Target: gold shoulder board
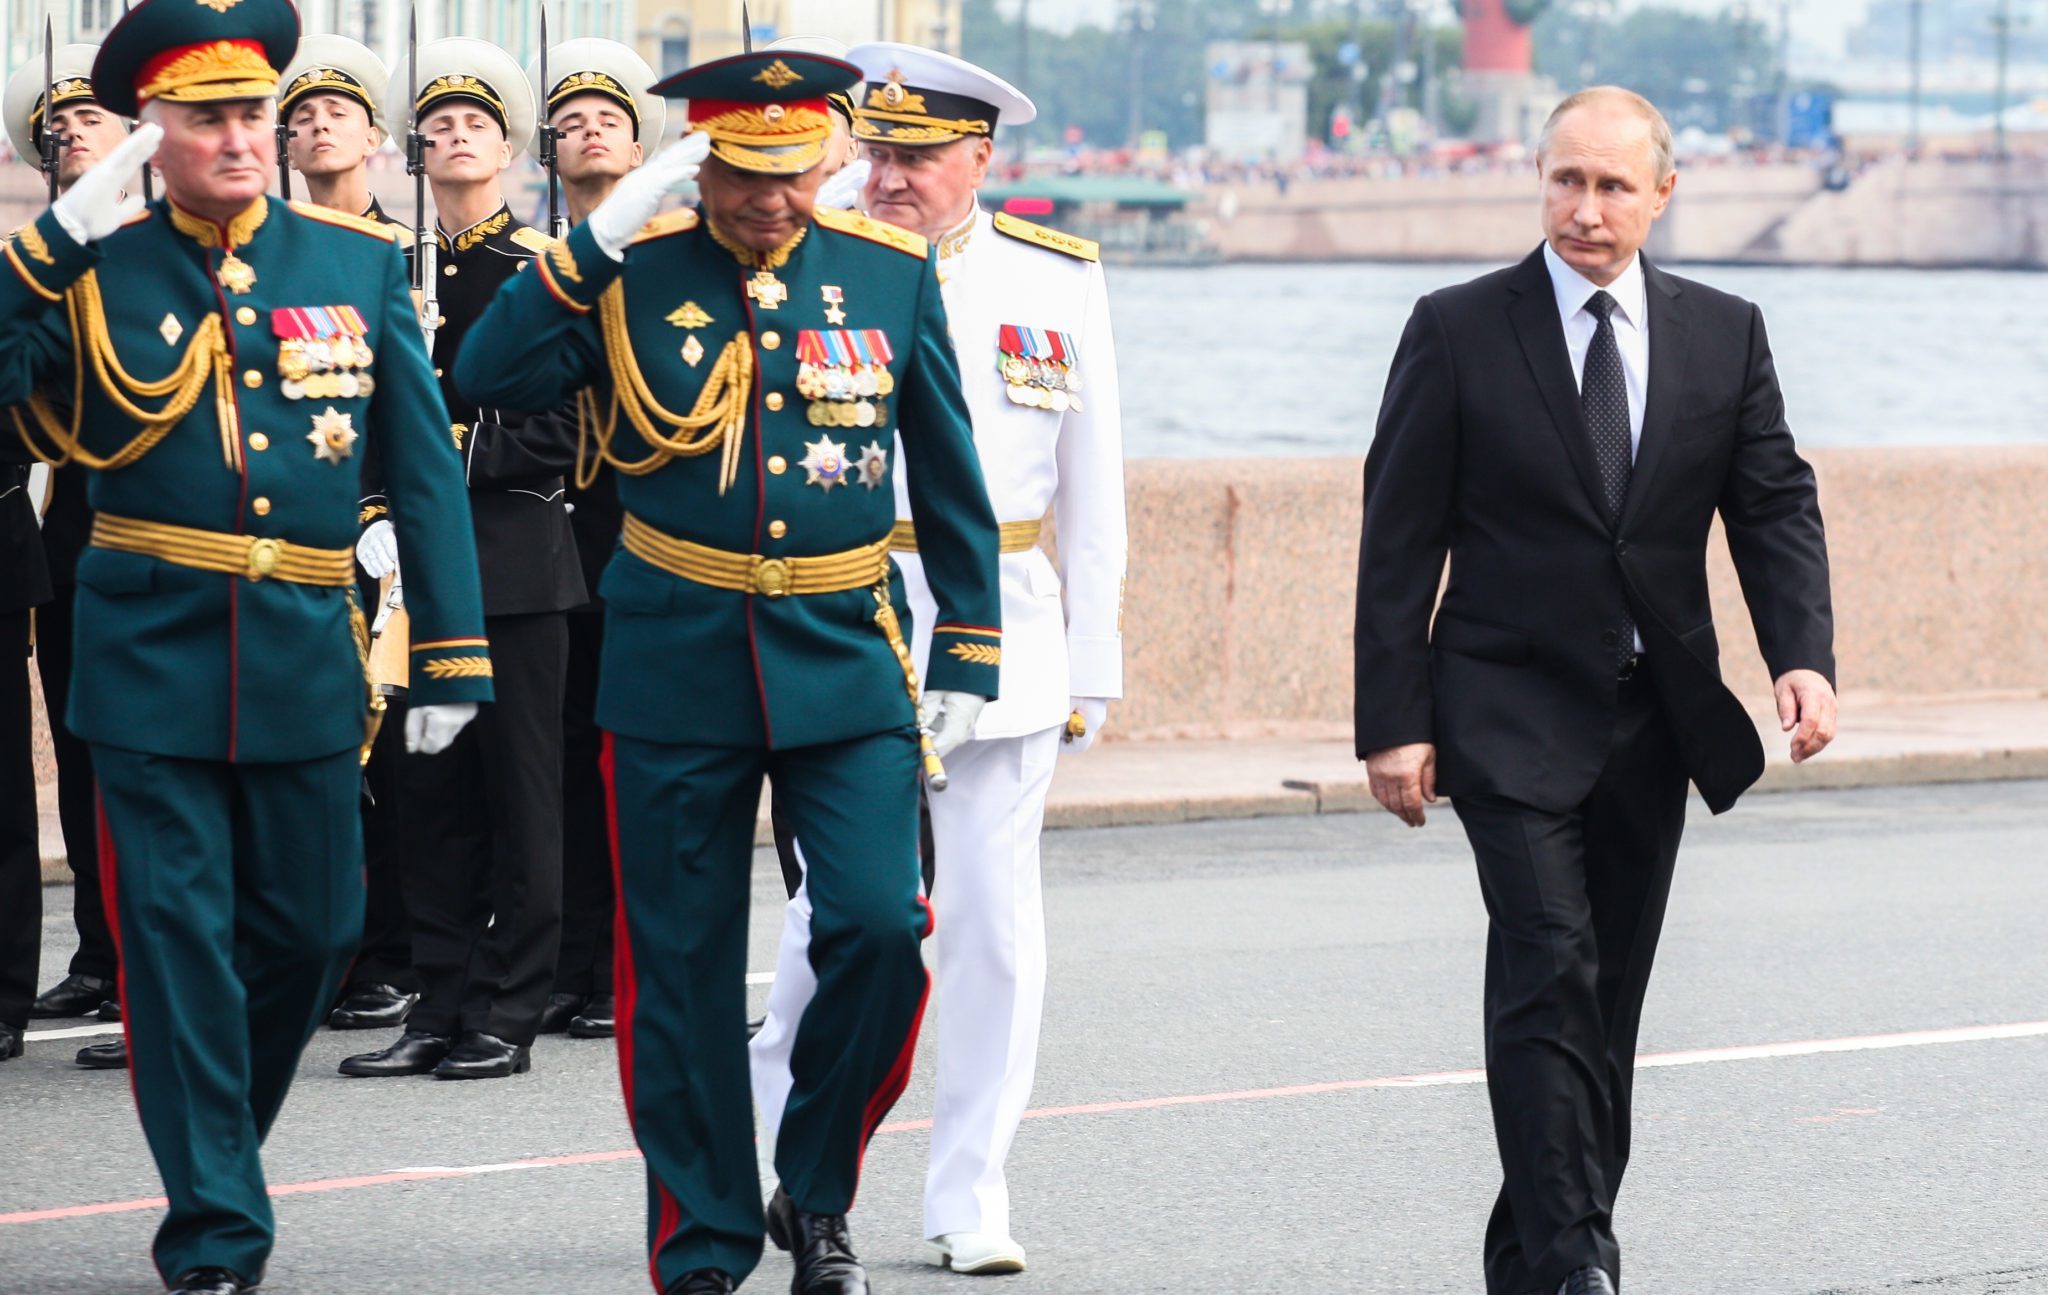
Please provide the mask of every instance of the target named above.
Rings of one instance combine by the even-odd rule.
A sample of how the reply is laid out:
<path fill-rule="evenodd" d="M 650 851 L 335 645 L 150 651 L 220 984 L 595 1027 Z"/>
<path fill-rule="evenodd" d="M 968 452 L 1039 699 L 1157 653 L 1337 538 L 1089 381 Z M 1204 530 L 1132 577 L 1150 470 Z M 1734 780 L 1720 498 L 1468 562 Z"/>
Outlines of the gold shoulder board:
<path fill-rule="evenodd" d="M 819 209 L 814 212 L 814 220 L 823 227 L 876 242 L 921 259 L 929 255 L 929 241 L 923 236 L 857 212 L 835 209 Z"/>
<path fill-rule="evenodd" d="M 1096 262 L 1100 261 L 1100 250 L 1097 242 L 1061 232 L 1023 220 L 1008 213 L 997 213 L 993 219 L 994 228 L 1005 235 L 1085 261 Z"/>
<path fill-rule="evenodd" d="M 697 211 L 692 208 L 680 208 L 657 216 L 646 223 L 629 241 L 629 245 L 651 240 L 694 229 L 699 219 Z"/>
<path fill-rule="evenodd" d="M 554 244 L 555 240 L 542 231 L 528 226 L 522 226 L 511 233 L 509 237 L 515 244 L 527 250 L 537 253 L 545 252 Z"/>
<path fill-rule="evenodd" d="M 375 237 L 388 242 L 399 242 L 403 232 L 401 227 L 386 224 L 376 220 L 324 207 L 313 203 L 294 200 L 289 205 L 296 214 L 327 224 Z"/>

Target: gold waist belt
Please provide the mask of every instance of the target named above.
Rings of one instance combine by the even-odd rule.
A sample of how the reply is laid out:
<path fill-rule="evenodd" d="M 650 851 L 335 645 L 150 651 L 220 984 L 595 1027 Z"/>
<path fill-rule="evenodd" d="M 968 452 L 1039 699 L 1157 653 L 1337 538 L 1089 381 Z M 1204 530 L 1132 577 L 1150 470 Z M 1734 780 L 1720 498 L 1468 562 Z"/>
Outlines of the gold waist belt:
<path fill-rule="evenodd" d="M 354 582 L 353 552 L 349 549 L 316 549 L 277 539 L 225 533 L 102 514 L 96 516 L 90 539 L 93 546 L 110 550 L 143 554 L 180 567 L 246 577 L 253 581 L 268 579 L 327 587 L 350 587 Z"/>
<path fill-rule="evenodd" d="M 1042 520 L 1001 523 L 999 529 L 999 552 L 1006 555 L 1028 552 L 1038 546 L 1042 529 Z M 910 521 L 899 521 L 894 524 L 890 538 L 890 548 L 897 553 L 917 553 L 919 549 L 914 523 Z"/>
<path fill-rule="evenodd" d="M 706 586 L 778 598 L 787 595 L 831 593 L 873 586 L 889 576 L 889 541 L 885 538 L 851 551 L 816 556 L 777 558 L 720 550 L 667 535 L 628 513 L 624 521 L 622 541 L 624 549 L 646 562 L 683 579 Z"/>

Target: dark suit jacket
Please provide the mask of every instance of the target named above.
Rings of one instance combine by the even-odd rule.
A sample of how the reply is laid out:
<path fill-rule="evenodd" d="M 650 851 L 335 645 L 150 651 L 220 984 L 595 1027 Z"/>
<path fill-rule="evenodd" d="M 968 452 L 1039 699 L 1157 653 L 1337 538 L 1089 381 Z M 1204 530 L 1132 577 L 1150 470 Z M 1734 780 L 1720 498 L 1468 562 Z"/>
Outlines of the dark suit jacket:
<path fill-rule="evenodd" d="M 36 511 L 27 491 L 28 467 L 0 464 L 0 614 L 18 613 L 51 600 L 52 587 Z M 18 662 L 5 668 L 20 669 Z"/>
<path fill-rule="evenodd" d="M 1832 613 L 1824 535 L 1813 475 L 1793 445 L 1760 312 L 1744 300 L 1646 265 L 1650 360 L 1644 428 L 1620 524 L 1610 524 L 1542 249 L 1516 267 L 1428 295 L 1416 305 L 1396 354 L 1368 462 L 1357 603 L 1355 743 L 1359 756 L 1400 744 L 1434 742 L 1440 793 L 1496 795 L 1555 812 L 1582 802 L 1605 765 L 1617 712 L 1616 666 L 1623 599 L 1639 625 L 1656 687 L 1691 778 L 1715 813 L 1727 809 L 1762 772 L 1765 759 L 1751 719 L 1721 681 L 1706 575 L 1706 540 L 1718 509 L 1771 676 L 1804 667 L 1834 678 Z M 1447 555 L 1451 574 L 1432 628 L 1430 619 Z"/>

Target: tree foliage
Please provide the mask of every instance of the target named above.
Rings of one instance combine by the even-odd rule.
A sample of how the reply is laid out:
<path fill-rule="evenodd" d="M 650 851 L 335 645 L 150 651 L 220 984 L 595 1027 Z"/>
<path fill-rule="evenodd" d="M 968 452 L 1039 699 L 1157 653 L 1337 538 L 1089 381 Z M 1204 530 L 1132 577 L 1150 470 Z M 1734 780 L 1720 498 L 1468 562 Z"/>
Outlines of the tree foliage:
<path fill-rule="evenodd" d="M 1763 22 L 1729 13 L 1703 15 L 1666 8 L 1643 7 L 1614 22 L 1557 8 L 1534 25 L 1536 71 L 1549 76 L 1567 91 L 1591 84 L 1618 84 L 1634 90 L 1658 105 L 1677 127 L 1696 126 L 1713 132 L 1750 123 L 1758 97 L 1775 94 L 1778 66 L 1777 43 Z"/>

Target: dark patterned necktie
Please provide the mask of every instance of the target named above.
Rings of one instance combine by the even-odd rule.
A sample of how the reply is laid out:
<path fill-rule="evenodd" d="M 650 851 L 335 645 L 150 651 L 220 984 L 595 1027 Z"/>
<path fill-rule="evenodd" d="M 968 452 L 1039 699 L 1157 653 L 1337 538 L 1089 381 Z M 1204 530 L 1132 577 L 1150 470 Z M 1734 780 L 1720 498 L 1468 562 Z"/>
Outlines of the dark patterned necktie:
<path fill-rule="evenodd" d="M 1582 411 L 1597 461 L 1609 522 L 1618 526 L 1629 487 L 1633 459 L 1631 421 L 1627 385 L 1612 318 L 1618 304 L 1607 291 L 1597 291 L 1585 306 L 1599 321 L 1586 357 L 1581 382 Z M 1635 626 L 1625 601 L 1622 606 L 1616 657 L 1624 665 L 1634 654 Z"/>

